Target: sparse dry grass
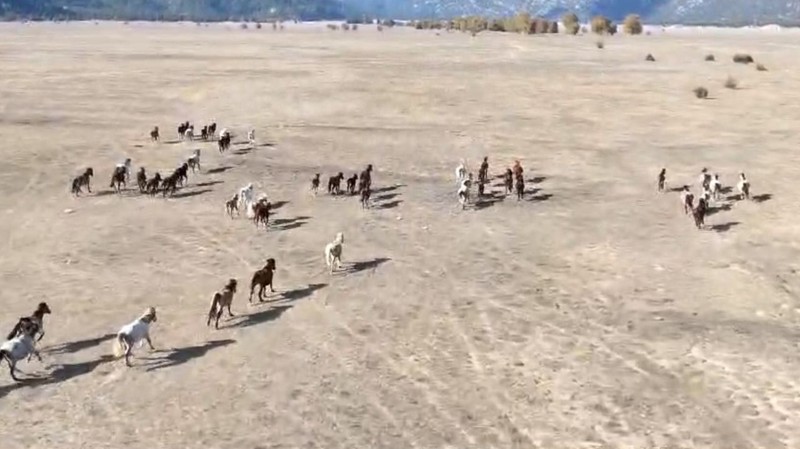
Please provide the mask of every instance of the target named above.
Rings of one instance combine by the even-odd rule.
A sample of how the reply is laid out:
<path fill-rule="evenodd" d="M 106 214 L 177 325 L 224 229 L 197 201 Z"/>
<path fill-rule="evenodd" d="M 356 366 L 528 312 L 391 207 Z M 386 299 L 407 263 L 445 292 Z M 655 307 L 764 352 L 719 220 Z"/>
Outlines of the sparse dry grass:
<path fill-rule="evenodd" d="M 698 99 L 706 99 L 708 96 L 709 92 L 707 88 L 701 86 L 697 87 L 693 90 L 693 91 L 695 95 Z"/>
<path fill-rule="evenodd" d="M 754 60 L 752 56 L 748 54 L 735 54 L 732 59 L 736 63 L 749 64 L 754 62 Z"/>
<path fill-rule="evenodd" d="M 738 86 L 738 81 L 734 78 L 732 76 L 728 76 L 725 81 L 723 86 L 729 89 L 736 89 Z"/>

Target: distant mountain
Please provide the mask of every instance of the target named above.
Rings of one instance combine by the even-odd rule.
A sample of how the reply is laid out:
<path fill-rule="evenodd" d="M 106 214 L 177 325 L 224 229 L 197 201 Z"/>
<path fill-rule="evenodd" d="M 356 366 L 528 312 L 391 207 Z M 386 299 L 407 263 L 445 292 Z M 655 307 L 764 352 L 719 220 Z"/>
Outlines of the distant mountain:
<path fill-rule="evenodd" d="M 650 23 L 705 23 L 737 25 L 775 23 L 800 25 L 800 0 L 0 0 L 0 16 L 7 19 L 24 18 L 86 18 L 132 20 L 267 20 L 271 18 L 297 18 L 305 20 L 338 19 L 363 16 L 385 18 L 446 18 L 465 15 L 510 16 L 522 11 L 549 18 L 557 17 L 568 11 L 575 12 L 584 22 L 597 13 L 619 20 L 629 13 L 637 13 Z"/>

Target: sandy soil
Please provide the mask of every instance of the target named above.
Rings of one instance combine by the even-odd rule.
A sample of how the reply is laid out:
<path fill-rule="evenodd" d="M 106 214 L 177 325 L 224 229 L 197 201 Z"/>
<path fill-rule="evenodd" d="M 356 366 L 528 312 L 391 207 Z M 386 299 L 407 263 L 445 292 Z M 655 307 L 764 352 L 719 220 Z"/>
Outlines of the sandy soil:
<path fill-rule="evenodd" d="M 52 307 L 42 344 L 44 363 L 21 363 L 25 375 L 39 379 L 16 385 L 0 368 L 0 440 L 3 448 L 170 448 L 800 448 L 798 358 L 800 226 L 796 182 L 800 175 L 796 136 L 800 120 L 800 61 L 796 56 L 799 33 L 687 32 L 607 38 L 601 51 L 592 36 L 469 35 L 363 28 L 353 34 L 290 25 L 283 33 L 226 26 L 76 24 L 0 24 L 0 199 L 2 331 L 45 299 Z M 761 202 L 728 201 L 707 220 L 710 229 L 698 232 L 681 212 L 676 193 L 656 194 L 654 179 L 663 165 L 671 187 L 695 182 L 703 165 L 718 173 L 729 187 L 745 169 Z M 112 165 L 126 156 L 149 170 L 169 171 L 195 148 L 202 148 L 202 173 L 190 176 L 190 186 L 172 199 L 110 194 L 107 185 Z M 487 199 L 476 210 L 458 210 L 453 172 L 460 157 L 474 168 L 488 154 L 494 176 L 519 157 L 529 178 L 527 199 Z M 233 151 L 219 156 L 213 144 L 150 144 L 147 131 L 160 124 L 165 141 L 175 140 L 175 125 L 184 118 L 200 125 L 213 119 L 241 135 L 254 126 L 261 146 L 235 145 Z M 307 190 L 313 173 L 353 172 L 374 163 L 375 208 L 364 212 L 355 198 L 312 197 Z M 159 352 L 137 351 L 133 369 L 109 360 L 111 335 L 151 304 L 160 312 L 151 334 Z M 281 205 L 268 232 L 223 214 L 224 200 L 250 181 Z M 234 316 L 218 332 L 204 325 L 210 298 L 232 276 L 244 284 L 234 303 Z M 245 283 L 267 257 L 277 258 L 276 288 L 268 304 L 248 307 Z M 322 247 L 343 230 L 347 271 L 330 277 L 324 270 Z M 69 180 L 86 166 L 95 167 L 94 194 L 74 201 L 68 193 Z M 733 52 L 748 51 L 770 71 L 731 63 Z M 712 100 L 699 101 L 690 92 L 698 84 L 710 88 Z M 723 89 L 726 76 L 738 78 L 741 89 Z"/>

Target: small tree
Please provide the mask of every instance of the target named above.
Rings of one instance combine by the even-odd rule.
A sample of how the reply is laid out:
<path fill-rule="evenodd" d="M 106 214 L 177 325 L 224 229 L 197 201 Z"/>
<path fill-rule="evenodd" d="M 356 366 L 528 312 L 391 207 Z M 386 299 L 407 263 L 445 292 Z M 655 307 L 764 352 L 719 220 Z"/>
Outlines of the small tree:
<path fill-rule="evenodd" d="M 623 24 L 623 29 L 626 34 L 637 35 L 643 33 L 643 28 L 640 17 L 635 14 L 630 14 L 625 17 Z"/>
<path fill-rule="evenodd" d="M 580 30 L 580 24 L 577 14 L 571 13 L 566 13 L 562 16 L 561 20 L 565 30 L 569 34 L 576 35 Z"/>
<path fill-rule="evenodd" d="M 591 29 L 593 33 L 600 34 L 611 34 L 613 35 L 616 31 L 616 27 L 611 20 L 603 16 L 594 16 L 591 21 Z"/>

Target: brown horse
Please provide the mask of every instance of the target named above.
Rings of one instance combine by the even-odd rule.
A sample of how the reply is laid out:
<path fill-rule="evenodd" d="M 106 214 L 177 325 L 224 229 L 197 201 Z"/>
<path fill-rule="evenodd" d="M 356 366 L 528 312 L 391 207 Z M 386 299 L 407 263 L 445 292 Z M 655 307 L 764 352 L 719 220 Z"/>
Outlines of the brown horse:
<path fill-rule="evenodd" d="M 275 258 L 268 258 L 265 266 L 261 269 L 255 272 L 251 281 L 251 288 L 249 302 L 252 302 L 255 286 L 259 285 L 259 290 L 258 294 L 259 302 L 263 302 L 263 296 L 266 286 L 269 286 L 271 292 L 275 293 L 273 286 L 273 273 L 276 268 Z"/>
<path fill-rule="evenodd" d="M 216 292 L 213 297 L 210 309 L 208 315 L 207 326 L 210 325 L 212 319 L 215 319 L 215 329 L 218 329 L 219 320 L 223 314 L 223 310 L 227 308 L 230 317 L 234 316 L 231 311 L 231 306 L 233 298 L 237 288 L 237 279 L 230 279 L 221 292 Z"/>
<path fill-rule="evenodd" d="M 91 193 L 90 180 L 93 175 L 93 168 L 89 167 L 79 176 L 73 179 L 72 186 L 72 193 L 77 196 L 82 192 L 82 187 L 86 186 L 89 193 Z"/>

